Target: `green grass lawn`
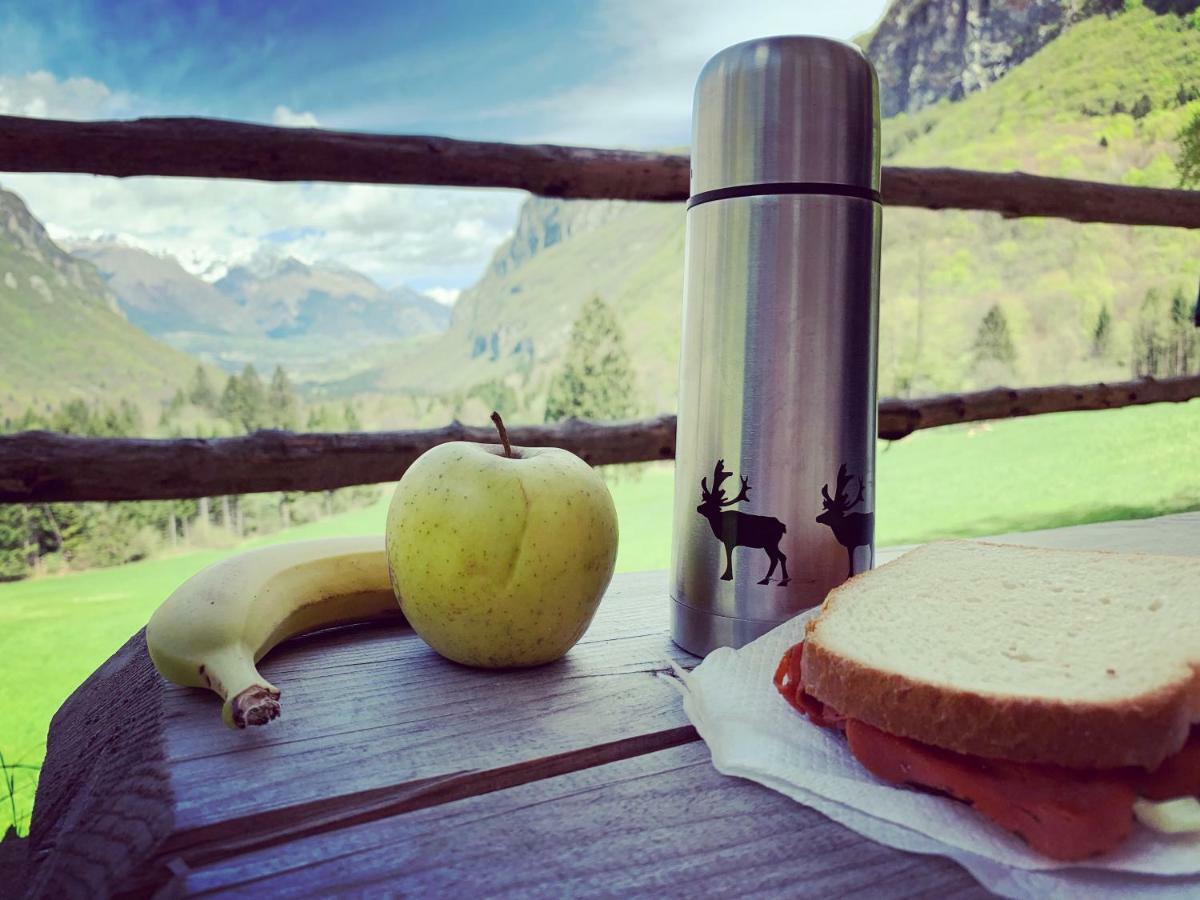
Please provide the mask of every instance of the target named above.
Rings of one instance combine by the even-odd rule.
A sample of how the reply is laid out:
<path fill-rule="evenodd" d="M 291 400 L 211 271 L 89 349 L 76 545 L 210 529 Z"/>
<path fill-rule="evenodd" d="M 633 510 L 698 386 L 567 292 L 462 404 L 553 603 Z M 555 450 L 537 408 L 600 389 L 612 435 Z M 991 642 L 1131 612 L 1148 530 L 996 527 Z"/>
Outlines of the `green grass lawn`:
<path fill-rule="evenodd" d="M 1200 400 L 1186 405 L 1165 405 L 1090 413 L 1074 413 L 926 431 L 880 449 L 878 471 L 878 541 L 881 545 L 1041 528 L 1200 509 Z M 40 765 L 50 717 L 72 690 L 147 620 L 154 607 L 187 576 L 232 551 L 216 550 L 183 554 L 114 568 L 0 585 L 0 751 L 6 764 Z M 618 563 L 620 572 L 667 566 L 669 553 L 672 466 L 657 464 L 611 480 L 622 534 Z M 377 504 L 259 539 L 252 544 L 343 534 L 382 533 L 389 490 Z M 14 770 L 15 796 L 9 801 L 0 783 L 0 832 L 14 813 L 23 831 L 32 805 L 35 769 Z"/>

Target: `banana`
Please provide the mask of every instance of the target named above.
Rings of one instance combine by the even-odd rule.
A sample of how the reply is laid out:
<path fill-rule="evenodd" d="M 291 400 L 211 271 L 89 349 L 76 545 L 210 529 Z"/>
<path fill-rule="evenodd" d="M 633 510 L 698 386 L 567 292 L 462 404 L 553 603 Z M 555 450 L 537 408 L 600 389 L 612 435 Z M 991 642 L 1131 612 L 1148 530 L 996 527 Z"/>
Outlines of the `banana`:
<path fill-rule="evenodd" d="M 265 724 L 280 714 L 280 690 L 258 673 L 256 663 L 282 640 L 313 630 L 401 613 L 391 585 L 382 536 L 299 541 L 252 550 L 221 560 L 191 577 L 169 596 L 151 617 L 146 629 L 147 646 L 154 665 L 165 678 L 179 685 L 210 688 L 224 700 L 222 716 L 227 725 L 238 728 Z"/>

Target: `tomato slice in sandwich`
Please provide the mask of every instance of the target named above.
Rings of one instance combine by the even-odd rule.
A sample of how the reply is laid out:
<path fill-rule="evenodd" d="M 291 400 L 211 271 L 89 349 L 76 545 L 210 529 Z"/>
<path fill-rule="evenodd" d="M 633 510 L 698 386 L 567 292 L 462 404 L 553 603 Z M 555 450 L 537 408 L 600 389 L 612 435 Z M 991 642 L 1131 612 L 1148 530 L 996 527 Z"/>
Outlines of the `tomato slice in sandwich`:
<path fill-rule="evenodd" d="M 1180 751 L 1168 758 L 1156 769 L 1150 772 L 1136 768 L 1127 770 L 1127 778 L 1141 796 L 1151 800 L 1162 801 L 1190 795 L 1200 795 L 1200 726 L 1193 728 L 1188 741 Z"/>
<path fill-rule="evenodd" d="M 889 782 L 913 785 L 949 795 L 968 804 L 993 821 L 1024 838 L 1033 849 L 1057 860 L 1080 860 L 1113 850 L 1132 832 L 1134 802 L 1140 795 L 1157 801 L 1200 793 L 1200 728 L 1194 729 L 1186 746 L 1151 773 L 1136 768 L 1087 771 L 1048 765 L 1002 761 L 957 753 L 888 733 L 863 722 L 842 715 L 803 690 L 800 677 L 803 643 L 788 649 L 775 672 L 774 685 L 788 702 L 817 725 L 844 731 L 853 756 L 871 773 Z"/>

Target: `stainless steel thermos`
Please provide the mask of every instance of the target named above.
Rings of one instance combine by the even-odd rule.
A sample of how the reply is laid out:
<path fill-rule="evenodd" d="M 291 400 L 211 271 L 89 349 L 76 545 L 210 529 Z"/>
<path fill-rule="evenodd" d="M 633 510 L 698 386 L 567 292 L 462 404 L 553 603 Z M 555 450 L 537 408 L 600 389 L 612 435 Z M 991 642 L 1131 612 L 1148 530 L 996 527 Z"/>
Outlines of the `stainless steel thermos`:
<path fill-rule="evenodd" d="M 676 467 L 672 562 L 672 638 L 682 647 L 701 656 L 719 646 L 740 646 L 811 606 L 850 575 L 872 567 L 874 537 L 877 326 L 880 234 L 878 85 L 874 70 L 859 49 L 849 44 L 813 37 L 778 37 L 742 43 L 722 51 L 705 65 L 695 91 Z"/>

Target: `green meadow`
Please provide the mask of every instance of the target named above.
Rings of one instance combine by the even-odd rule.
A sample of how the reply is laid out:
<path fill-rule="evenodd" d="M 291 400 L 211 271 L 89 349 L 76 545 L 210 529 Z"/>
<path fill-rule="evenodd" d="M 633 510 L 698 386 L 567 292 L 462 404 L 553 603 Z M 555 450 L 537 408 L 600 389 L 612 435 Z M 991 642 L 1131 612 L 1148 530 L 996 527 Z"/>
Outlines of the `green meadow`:
<path fill-rule="evenodd" d="M 930 430 L 878 448 L 878 543 L 884 545 L 1043 528 L 1200 509 L 1200 400 L 1185 404 L 1063 414 Z M 104 569 L 0 585 L 0 753 L 14 792 L 11 798 L 0 781 L 0 833 L 12 818 L 26 830 L 50 718 L 72 690 L 144 623 L 158 603 L 189 575 L 233 550 L 205 550 Z M 609 480 L 621 520 L 619 572 L 659 568 L 668 565 L 673 468 L 668 464 L 655 464 L 616 474 Z M 389 491 L 372 506 L 287 530 L 245 545 L 345 534 L 382 533 Z"/>

